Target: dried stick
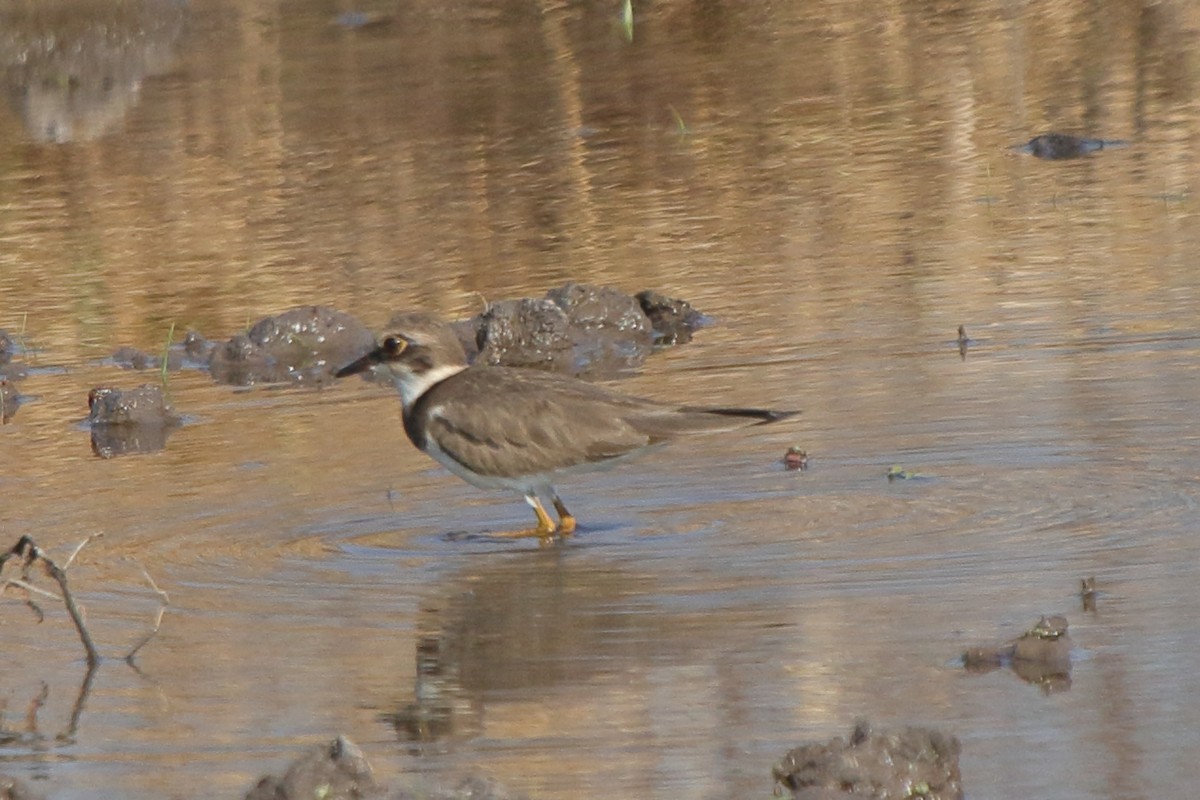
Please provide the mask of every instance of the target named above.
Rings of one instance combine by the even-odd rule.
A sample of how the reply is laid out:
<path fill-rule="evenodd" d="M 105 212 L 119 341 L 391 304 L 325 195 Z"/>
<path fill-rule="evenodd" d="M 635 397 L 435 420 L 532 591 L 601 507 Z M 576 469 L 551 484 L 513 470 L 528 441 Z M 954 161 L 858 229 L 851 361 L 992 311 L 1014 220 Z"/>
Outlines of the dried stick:
<path fill-rule="evenodd" d="M 98 533 L 90 535 L 78 544 L 73 551 L 62 568 L 64 571 L 69 568 L 82 549 L 94 539 L 102 537 L 104 533 Z"/>
<path fill-rule="evenodd" d="M 23 590 L 27 592 L 56 600 L 62 600 L 60 596 L 52 592 L 36 586 L 22 579 L 6 579 L 4 583 Z"/>
<path fill-rule="evenodd" d="M 134 658 L 141 648 L 158 634 L 165 611 L 170 602 L 168 594 L 158 586 L 144 566 L 139 563 L 138 565 L 141 569 L 144 576 L 152 588 L 161 598 L 162 604 L 158 610 L 155 621 L 150 631 L 143 636 L 135 645 L 124 658 L 127 664 L 134 667 Z"/>
<path fill-rule="evenodd" d="M 27 578 L 28 569 L 35 563 L 40 562 L 48 575 L 55 580 L 60 589 L 64 604 L 86 651 L 89 670 L 99 664 L 100 656 L 88 632 L 81 613 L 70 591 L 67 581 L 65 570 L 43 553 L 30 537 L 25 535 L 6 553 L 0 555 L 0 570 L 9 559 L 14 556 L 23 559 L 23 578 Z M 95 536 L 89 536 L 76 548 L 68 562 L 73 561 L 78 552 Z"/>

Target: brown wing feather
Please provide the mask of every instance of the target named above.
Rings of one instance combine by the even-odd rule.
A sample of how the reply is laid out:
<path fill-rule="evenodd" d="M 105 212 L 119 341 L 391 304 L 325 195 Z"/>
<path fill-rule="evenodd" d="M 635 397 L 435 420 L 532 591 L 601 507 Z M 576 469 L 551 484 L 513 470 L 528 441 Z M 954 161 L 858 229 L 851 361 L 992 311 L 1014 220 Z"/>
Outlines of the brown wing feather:
<path fill-rule="evenodd" d="M 750 409 L 712 409 L 673 406 L 631 396 L 561 375 L 530 370 L 486 366 L 469 368 L 430 389 L 420 402 L 430 436 L 436 436 L 441 449 L 460 462 L 487 476 L 542 473 L 584 464 L 604 462 L 682 435 L 731 429 L 783 419 L 792 413 Z M 469 388 L 470 396 L 462 396 L 463 388 Z"/>
<path fill-rule="evenodd" d="M 626 397 L 600 387 L 548 373 L 492 367 L 473 368 L 434 387 L 423 400 L 430 436 L 435 436 L 443 452 L 484 475 L 503 475 L 543 473 L 571 466 L 606 461 L 654 443 L 653 436 L 630 424 L 626 419 L 658 406 L 650 401 Z M 455 399 L 452 385 L 465 378 L 470 381 L 471 397 Z"/>

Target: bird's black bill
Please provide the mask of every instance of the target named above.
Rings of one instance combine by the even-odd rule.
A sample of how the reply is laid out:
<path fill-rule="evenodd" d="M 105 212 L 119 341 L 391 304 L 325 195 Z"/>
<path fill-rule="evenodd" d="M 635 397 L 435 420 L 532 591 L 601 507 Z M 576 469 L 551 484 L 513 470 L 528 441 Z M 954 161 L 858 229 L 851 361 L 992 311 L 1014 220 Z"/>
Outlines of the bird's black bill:
<path fill-rule="evenodd" d="M 347 365 L 339 369 L 334 373 L 335 377 L 340 378 L 359 373 L 364 372 L 382 361 L 382 348 L 377 347 L 363 356 Z"/>
<path fill-rule="evenodd" d="M 400 360 L 409 350 L 412 340 L 402 334 L 395 334 L 385 337 L 380 344 L 362 357 L 338 370 L 334 375 L 338 378 L 366 371 L 375 365 L 390 361 Z"/>

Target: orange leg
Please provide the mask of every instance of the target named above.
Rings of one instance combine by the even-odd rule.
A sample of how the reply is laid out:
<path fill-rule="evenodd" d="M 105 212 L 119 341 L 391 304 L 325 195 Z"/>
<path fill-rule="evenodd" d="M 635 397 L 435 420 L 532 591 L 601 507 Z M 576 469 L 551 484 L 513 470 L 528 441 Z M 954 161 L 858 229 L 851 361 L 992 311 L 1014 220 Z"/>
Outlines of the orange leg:
<path fill-rule="evenodd" d="M 568 510 L 559 497 L 555 494 L 553 499 L 553 503 L 560 520 L 557 532 L 562 536 L 569 536 L 576 530 L 576 519 Z"/>
<path fill-rule="evenodd" d="M 487 535 L 502 538 L 519 538 L 538 537 L 543 543 L 547 543 L 556 532 L 556 528 L 552 520 L 536 496 L 525 496 L 526 500 L 533 509 L 537 519 L 537 524 L 535 528 L 515 531 L 494 532 Z"/>

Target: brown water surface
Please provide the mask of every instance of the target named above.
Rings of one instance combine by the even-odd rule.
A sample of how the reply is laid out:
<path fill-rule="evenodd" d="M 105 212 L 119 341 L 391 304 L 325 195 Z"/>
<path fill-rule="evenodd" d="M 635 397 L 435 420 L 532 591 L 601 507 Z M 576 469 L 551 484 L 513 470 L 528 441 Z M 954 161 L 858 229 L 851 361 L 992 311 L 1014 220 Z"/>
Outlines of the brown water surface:
<path fill-rule="evenodd" d="M 12 599 L 0 607 L 1 767 L 55 798 L 233 798 L 315 742 L 341 731 L 360 743 L 384 780 L 450 782 L 475 769 L 535 798 L 767 798 L 772 763 L 797 743 L 844 733 L 862 715 L 879 725 L 930 724 L 961 737 L 963 779 L 972 799 L 1184 797 L 1200 779 L 1198 478 L 1200 474 L 1200 229 L 1194 192 L 1200 160 L 1200 11 L 1191 3 L 773 3 L 635 0 L 631 42 L 614 2 L 247 2 L 21 3 L 0 3 L 9 105 L 0 110 L 0 325 L 23 338 L 27 401 L 0 431 L 0 535 L 29 534 L 59 558 L 97 532 L 69 573 L 104 655 L 119 657 L 143 635 L 159 607 L 141 566 L 171 595 L 161 630 L 130 669 L 115 657 L 101 664 L 78 710 L 83 656 L 62 612 L 47 600 L 45 624 Z M 391 393 L 353 379 L 320 390 L 219 387 L 199 369 L 171 374 L 169 396 L 188 421 L 157 454 L 97 459 L 82 426 L 88 388 L 157 381 L 104 361 L 120 344 L 159 350 L 172 324 L 220 339 L 296 304 L 330 304 L 378 326 L 395 310 L 420 308 L 465 318 L 488 300 L 538 294 L 570 279 L 685 297 L 717 320 L 692 343 L 657 355 L 621 388 L 665 400 L 804 409 L 798 421 L 682 442 L 612 472 L 573 479 L 560 487 L 583 525 L 577 538 L 549 551 L 480 535 L 530 522 L 520 498 L 477 492 L 408 446 Z M 1015 637 L 1043 613 L 1067 613 L 1076 647 L 1070 690 L 1047 694 L 1005 670 L 968 676 L 954 660 L 969 645 Z M 1048 130 L 1130 141 L 1129 147 L 1070 162 L 1042 162 L 1008 149 Z M 1094 615 L 1079 610 L 1078 579 L 1094 574 L 1101 592 Z M 784 472 L 778 461 L 791 444 L 809 451 L 808 472 Z M 369 27 L 339 24 L 337 14 L 358 10 L 380 14 Z M 34 733 L 23 716 L 45 690 Z M 959 324 L 972 339 L 964 360 L 954 339 Z M 888 482 L 892 464 L 924 477 Z"/>

